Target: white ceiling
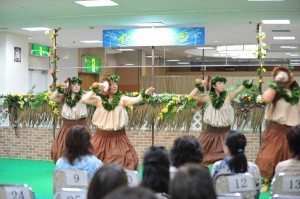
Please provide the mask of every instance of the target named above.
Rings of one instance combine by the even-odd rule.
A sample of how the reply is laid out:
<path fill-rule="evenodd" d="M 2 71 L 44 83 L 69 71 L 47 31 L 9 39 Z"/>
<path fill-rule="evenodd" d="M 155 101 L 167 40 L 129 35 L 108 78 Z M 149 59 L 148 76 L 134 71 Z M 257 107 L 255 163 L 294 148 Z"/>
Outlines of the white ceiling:
<path fill-rule="evenodd" d="M 60 28 L 58 39 L 59 45 L 71 48 L 99 47 L 99 44 L 88 44 L 80 43 L 81 40 L 102 40 L 102 29 L 116 29 L 137 28 L 134 23 L 143 22 L 161 22 L 167 25 L 166 27 L 193 27 L 198 26 L 205 27 L 206 35 L 206 45 L 243 44 L 256 44 L 256 24 L 261 22 L 264 19 L 287 19 L 291 21 L 291 25 L 263 25 L 263 30 L 267 35 L 265 42 L 270 48 L 269 52 L 277 52 L 276 56 L 289 56 L 278 52 L 289 51 L 300 52 L 300 0 L 288 0 L 276 2 L 252 2 L 245 0 L 153 0 L 114 0 L 120 6 L 87 8 L 75 3 L 73 0 L 0 0 L 0 32 L 7 32 L 25 35 L 31 38 L 28 42 L 49 45 L 49 37 L 42 32 L 31 32 L 20 29 L 26 27 L 36 27 L 41 26 L 51 28 Z M 295 36 L 297 39 L 288 41 L 273 40 L 272 36 Z M 297 49 L 280 49 L 279 45 L 290 45 L 297 46 Z M 272 30 L 288 30 L 291 32 L 272 32 Z M 212 41 L 220 41 L 216 44 Z"/>

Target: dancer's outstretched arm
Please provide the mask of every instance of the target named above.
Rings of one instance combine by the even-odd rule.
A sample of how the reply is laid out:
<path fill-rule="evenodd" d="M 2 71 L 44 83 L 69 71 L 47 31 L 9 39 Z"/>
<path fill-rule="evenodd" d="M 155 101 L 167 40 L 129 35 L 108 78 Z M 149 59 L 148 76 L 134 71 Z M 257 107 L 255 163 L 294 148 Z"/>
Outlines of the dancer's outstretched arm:
<path fill-rule="evenodd" d="M 137 103 L 138 103 L 143 100 L 143 96 L 142 96 L 143 94 L 141 94 L 135 97 L 123 96 L 122 95 L 121 101 L 122 102 L 120 102 L 122 106 L 126 106 L 133 105 Z M 147 89 L 144 94 L 146 95 L 149 95 L 153 93 L 155 89 L 156 88 L 151 87 Z"/>
<path fill-rule="evenodd" d="M 230 101 L 234 99 L 240 92 L 246 88 L 246 87 L 243 83 L 242 85 L 237 88 L 237 89 L 233 91 L 228 94 L 228 97 Z M 252 77 L 247 83 L 248 86 L 251 87 L 253 82 L 256 77 Z"/>

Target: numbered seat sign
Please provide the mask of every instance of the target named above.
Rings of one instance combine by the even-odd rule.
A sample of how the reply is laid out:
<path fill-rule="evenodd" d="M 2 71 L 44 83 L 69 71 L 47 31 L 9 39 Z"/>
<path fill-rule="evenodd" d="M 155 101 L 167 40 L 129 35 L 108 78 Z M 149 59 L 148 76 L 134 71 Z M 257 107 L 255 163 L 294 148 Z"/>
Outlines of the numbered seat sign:
<path fill-rule="evenodd" d="M 128 181 L 129 186 L 138 186 L 140 182 L 138 173 L 137 171 L 129 170 L 125 170 L 127 175 Z"/>
<path fill-rule="evenodd" d="M 83 191 L 61 191 L 60 195 L 61 199 L 86 199 L 87 197 L 87 191 L 85 190 L 81 190 Z"/>
<path fill-rule="evenodd" d="M 253 184 L 253 178 L 249 175 L 232 175 L 234 176 L 229 176 L 227 177 L 229 185 L 229 188 L 230 192 L 235 192 L 250 191 L 254 189 Z"/>
<path fill-rule="evenodd" d="M 6 195 L 7 199 L 31 199 L 30 192 L 28 188 L 26 187 L 11 186 L 8 186 L 4 187 L 4 188 L 6 192 Z"/>
<path fill-rule="evenodd" d="M 68 170 L 64 173 L 66 174 L 67 185 L 74 186 L 86 186 L 88 185 L 87 174 L 86 172 L 78 170 Z"/>
<path fill-rule="evenodd" d="M 283 181 L 282 185 L 283 187 L 282 186 L 283 191 L 288 192 L 300 192 L 300 176 L 283 176 Z"/>

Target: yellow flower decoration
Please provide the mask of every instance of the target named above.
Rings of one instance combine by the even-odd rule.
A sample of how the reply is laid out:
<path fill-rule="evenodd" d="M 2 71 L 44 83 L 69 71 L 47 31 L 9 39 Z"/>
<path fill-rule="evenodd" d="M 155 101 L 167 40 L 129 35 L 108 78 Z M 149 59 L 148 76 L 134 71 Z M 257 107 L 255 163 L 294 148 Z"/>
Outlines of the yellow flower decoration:
<path fill-rule="evenodd" d="M 51 107 L 55 106 L 56 102 L 52 100 L 50 100 L 49 103 L 49 105 L 53 106 Z"/>
<path fill-rule="evenodd" d="M 261 79 L 260 78 L 259 83 L 263 83 L 263 80 Z"/>
<path fill-rule="evenodd" d="M 55 115 L 59 115 L 59 109 L 57 108 L 56 107 L 53 111 L 53 112 Z"/>
<path fill-rule="evenodd" d="M 134 107 L 133 105 L 132 105 L 128 105 L 130 106 L 126 106 L 132 111 Z"/>
<path fill-rule="evenodd" d="M 262 68 L 262 71 L 265 72 L 266 72 L 266 68 Z"/>
<path fill-rule="evenodd" d="M 190 95 L 187 95 L 185 96 L 189 101 L 193 99 Z"/>
<path fill-rule="evenodd" d="M 24 101 L 20 101 L 18 102 L 20 106 L 20 109 L 24 109 Z"/>
<path fill-rule="evenodd" d="M 163 113 L 167 113 L 168 112 L 168 108 L 166 107 L 164 108 L 163 108 L 161 112 Z"/>

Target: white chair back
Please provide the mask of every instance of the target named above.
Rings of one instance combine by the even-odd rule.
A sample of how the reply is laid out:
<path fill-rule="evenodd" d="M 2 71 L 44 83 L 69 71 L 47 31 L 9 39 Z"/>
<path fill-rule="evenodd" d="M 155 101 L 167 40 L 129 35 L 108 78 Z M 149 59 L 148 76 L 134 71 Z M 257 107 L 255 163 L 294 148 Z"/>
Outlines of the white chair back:
<path fill-rule="evenodd" d="M 246 199 L 254 199 L 256 196 L 257 192 L 253 176 L 248 173 L 240 173 L 242 174 L 237 174 L 221 175 L 217 176 L 217 177 L 215 181 L 215 186 L 217 194 L 239 193 L 240 193 L 243 198 Z"/>
<path fill-rule="evenodd" d="M 138 186 L 140 183 L 140 178 L 138 172 L 134 170 L 125 170 L 125 171 L 127 175 L 128 181 L 128 185 L 131 187 Z"/>
<path fill-rule="evenodd" d="M 72 188 L 62 188 L 62 189 L 56 192 L 54 196 L 54 199 L 87 199 L 87 191 L 86 189 Z"/>
<path fill-rule="evenodd" d="M 219 194 L 217 195 L 217 199 L 243 199 L 243 198 L 240 193 L 222 193 L 224 194 Z"/>
<path fill-rule="evenodd" d="M 276 176 L 274 176 L 272 183 L 271 197 L 278 195 L 282 197 L 287 196 L 298 196 L 300 199 L 300 172 L 298 173 L 280 173 Z"/>
<path fill-rule="evenodd" d="M 27 185 L 26 184 L 22 185 L 4 184 L 0 184 L 0 198 L 3 199 L 33 199 L 35 198 L 31 188 Z"/>
<path fill-rule="evenodd" d="M 82 170 L 76 170 L 60 169 L 56 169 L 53 174 L 53 182 L 54 194 L 63 188 L 74 188 L 87 189 L 88 187 L 88 176 L 86 171 Z"/>

